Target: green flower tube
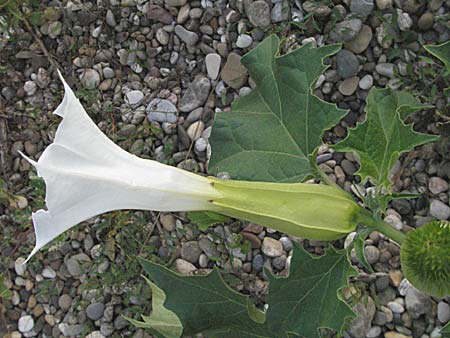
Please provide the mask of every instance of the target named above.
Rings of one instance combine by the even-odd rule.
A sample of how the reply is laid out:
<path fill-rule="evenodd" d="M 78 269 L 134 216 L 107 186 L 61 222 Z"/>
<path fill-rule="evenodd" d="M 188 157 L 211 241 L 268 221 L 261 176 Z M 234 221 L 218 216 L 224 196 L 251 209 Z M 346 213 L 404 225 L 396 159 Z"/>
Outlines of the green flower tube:
<path fill-rule="evenodd" d="M 211 200 L 210 203 L 215 207 L 214 211 L 229 216 L 265 225 L 279 231 L 295 236 L 318 240 L 332 240 L 337 239 L 355 230 L 359 217 L 363 209 L 357 205 L 350 195 L 336 187 L 304 183 L 292 184 L 255 182 L 222 180 L 210 177 L 212 184 L 221 197 Z"/>

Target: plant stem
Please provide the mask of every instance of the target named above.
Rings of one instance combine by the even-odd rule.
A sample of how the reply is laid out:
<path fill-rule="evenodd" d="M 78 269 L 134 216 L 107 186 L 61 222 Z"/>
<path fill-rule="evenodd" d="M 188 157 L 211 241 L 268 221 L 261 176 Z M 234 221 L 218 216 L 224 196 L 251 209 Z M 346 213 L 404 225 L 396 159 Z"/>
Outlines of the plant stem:
<path fill-rule="evenodd" d="M 406 237 L 406 235 L 391 226 L 383 221 L 374 219 L 370 213 L 366 209 L 358 214 L 357 218 L 357 222 L 362 224 L 389 237 L 400 245 L 402 244 Z"/>

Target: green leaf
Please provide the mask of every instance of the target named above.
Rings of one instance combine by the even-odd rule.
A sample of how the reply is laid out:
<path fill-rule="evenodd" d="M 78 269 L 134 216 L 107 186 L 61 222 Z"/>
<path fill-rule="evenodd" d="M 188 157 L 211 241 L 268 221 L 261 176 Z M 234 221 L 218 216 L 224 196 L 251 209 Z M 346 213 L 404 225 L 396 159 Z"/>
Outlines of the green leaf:
<path fill-rule="evenodd" d="M 413 131 L 412 125 L 405 125 L 400 115 L 406 115 L 423 108 L 417 105 L 417 100 L 407 100 L 413 97 L 401 92 L 396 93 L 389 88 L 381 89 L 374 88 L 368 93 L 366 111 L 367 115 L 366 120 L 355 128 L 350 130 L 347 138 L 334 146 L 335 150 L 344 152 L 351 151 L 355 152 L 359 155 L 360 161 L 360 168 L 357 173 L 360 175 L 363 181 L 370 177 L 379 185 L 388 188 L 390 185 L 390 172 L 394 164 L 402 153 L 412 150 L 416 146 L 436 140 L 438 136 L 424 134 Z"/>
<path fill-rule="evenodd" d="M 247 297 L 233 290 L 226 284 L 217 269 L 205 276 L 184 276 L 174 272 L 164 266 L 140 258 L 141 266 L 158 287 L 162 289 L 166 297 L 164 304 L 165 308 L 176 314 L 183 326 L 183 337 L 201 332 L 208 333 L 208 337 L 226 337 L 223 332 L 234 332 L 227 337 L 271 337 L 263 333 L 267 331 L 265 325 L 260 322 L 264 320 L 264 313 L 256 309 Z"/>
<path fill-rule="evenodd" d="M 236 100 L 232 105 L 232 112 L 217 112 L 211 136 L 212 156 L 209 165 L 209 172 L 227 171 L 234 179 L 277 182 L 300 182 L 312 176 L 314 171 L 310 156 L 321 143 L 324 130 L 331 128 L 346 114 L 345 110 L 338 109 L 334 104 L 327 103 L 312 94 L 311 88 L 327 67 L 321 61 L 326 57 L 336 53 L 340 49 L 340 45 L 331 45 L 319 48 L 315 48 L 308 44 L 290 53 L 280 56 L 279 51 L 280 39 L 272 34 L 246 55 L 241 60 L 256 84 L 256 88 L 251 93 Z"/>
<path fill-rule="evenodd" d="M 219 223 L 224 223 L 229 221 L 230 219 L 229 217 L 209 211 L 191 211 L 193 212 L 188 212 L 188 217 L 191 222 L 195 224 L 197 224 L 198 228 L 202 231 L 204 231 L 209 227 L 215 225 Z"/>
<path fill-rule="evenodd" d="M 444 326 L 443 326 L 441 330 L 442 338 L 450 338 L 450 322 L 449 322 Z"/>
<path fill-rule="evenodd" d="M 249 298 L 233 290 L 225 283 L 218 270 L 214 269 L 208 276 L 182 276 L 156 263 L 142 259 L 139 260 L 145 271 L 166 296 L 164 307 L 171 313 L 175 313 L 183 326 L 182 336 L 204 333 L 207 337 L 226 338 L 246 338 L 250 337 L 285 338 L 296 336 L 308 338 L 319 338 L 319 328 L 329 328 L 340 332 L 347 317 L 353 316 L 353 311 L 341 300 L 340 289 L 346 287 L 348 278 L 357 274 L 349 262 L 345 251 L 337 251 L 331 247 L 327 249 L 325 255 L 320 257 L 311 255 L 294 242 L 294 252 L 291 263 L 290 273 L 288 277 L 276 277 L 266 271 L 270 283 L 267 301 L 268 309 L 266 313 L 259 310 L 251 303 Z"/>
<path fill-rule="evenodd" d="M 325 252 L 325 256 L 317 257 L 311 255 L 294 242 L 295 253 L 292 258 L 290 272 L 288 277 L 278 277 L 268 274 L 270 285 L 267 301 L 269 308 L 267 315 L 267 322 L 272 332 L 283 332 L 293 333 L 301 337 L 310 338 L 320 337 L 318 328 L 328 328 L 341 333 L 344 320 L 355 315 L 347 304 L 342 301 L 340 290 L 347 285 L 347 281 L 350 276 L 356 276 L 356 272 L 349 262 L 345 251 L 336 251 L 331 245 Z M 285 333 L 283 337 L 289 337 Z"/>
<path fill-rule="evenodd" d="M 126 318 L 131 323 L 137 327 L 146 328 L 158 333 L 153 332 L 153 334 L 158 334 L 161 336 L 169 338 L 180 338 L 183 331 L 183 326 L 176 314 L 164 307 L 166 296 L 163 290 L 160 289 L 157 285 L 146 279 L 146 280 L 152 291 L 152 313 L 148 316 L 142 316 L 143 322 L 138 321 L 130 318 Z"/>
<path fill-rule="evenodd" d="M 426 45 L 424 46 L 425 50 L 443 62 L 448 72 L 449 70 L 450 72 L 450 41 L 445 42 L 439 45 Z"/>

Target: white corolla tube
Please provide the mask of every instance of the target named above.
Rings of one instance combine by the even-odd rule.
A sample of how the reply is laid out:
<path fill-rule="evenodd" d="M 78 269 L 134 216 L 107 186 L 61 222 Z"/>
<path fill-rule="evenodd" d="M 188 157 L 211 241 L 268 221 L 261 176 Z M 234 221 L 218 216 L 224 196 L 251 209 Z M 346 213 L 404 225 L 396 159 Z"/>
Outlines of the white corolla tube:
<path fill-rule="evenodd" d="M 28 260 L 42 247 L 71 227 L 85 220 L 108 211 L 126 209 L 137 209 L 161 211 L 179 211 L 208 210 L 212 207 L 209 201 L 220 196 L 208 178 L 150 160 L 142 159 L 123 150 L 106 137 L 89 117 L 83 107 L 61 75 L 59 74 L 65 90 L 63 101 L 53 113 L 64 118 L 57 129 L 53 144 L 47 147 L 37 162 L 23 156 L 36 167 L 38 175 L 44 179 L 46 186 L 46 195 L 45 199 L 48 210 L 39 210 L 32 214 L 36 240 L 35 248 L 26 260 Z"/>

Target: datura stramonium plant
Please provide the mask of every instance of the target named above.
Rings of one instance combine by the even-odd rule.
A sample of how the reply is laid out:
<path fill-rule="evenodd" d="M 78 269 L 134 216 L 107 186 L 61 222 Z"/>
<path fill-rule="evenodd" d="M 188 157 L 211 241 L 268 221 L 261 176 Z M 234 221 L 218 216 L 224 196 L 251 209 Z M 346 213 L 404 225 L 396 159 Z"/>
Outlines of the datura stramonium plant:
<path fill-rule="evenodd" d="M 323 185 L 299 183 L 294 184 L 234 181 L 201 176 L 151 160 L 142 159 L 123 150 L 104 135 L 89 117 L 71 89 L 60 75 L 65 91 L 63 100 L 54 113 L 64 118 L 56 131 L 54 141 L 43 153 L 37 162 L 22 155 L 37 168 L 38 175 L 44 178 L 46 186 L 46 203 L 48 210 L 39 210 L 32 215 L 35 230 L 36 244 L 27 261 L 41 248 L 68 229 L 89 218 L 109 211 L 127 209 L 137 209 L 161 211 L 211 211 L 267 226 L 290 235 L 318 240 L 332 240 L 340 238 L 352 231 L 361 223 L 382 232 L 401 244 L 405 236 L 383 222 L 375 221 L 370 214 L 356 203 L 350 195 L 337 187 Z M 410 267 L 404 270 L 419 287 L 436 282 L 442 284 L 437 293 L 449 292 L 448 277 L 450 256 L 448 252 L 449 226 L 433 230 L 432 234 L 447 236 L 447 242 L 435 242 L 432 236 L 419 233 L 414 238 L 411 234 L 406 240 L 408 251 L 402 254 L 402 263 Z M 415 248 L 423 248 L 420 252 L 428 258 L 416 264 Z M 423 269 L 431 273 L 428 279 L 421 278 L 420 274 Z M 425 241 L 433 256 L 420 245 Z"/>

